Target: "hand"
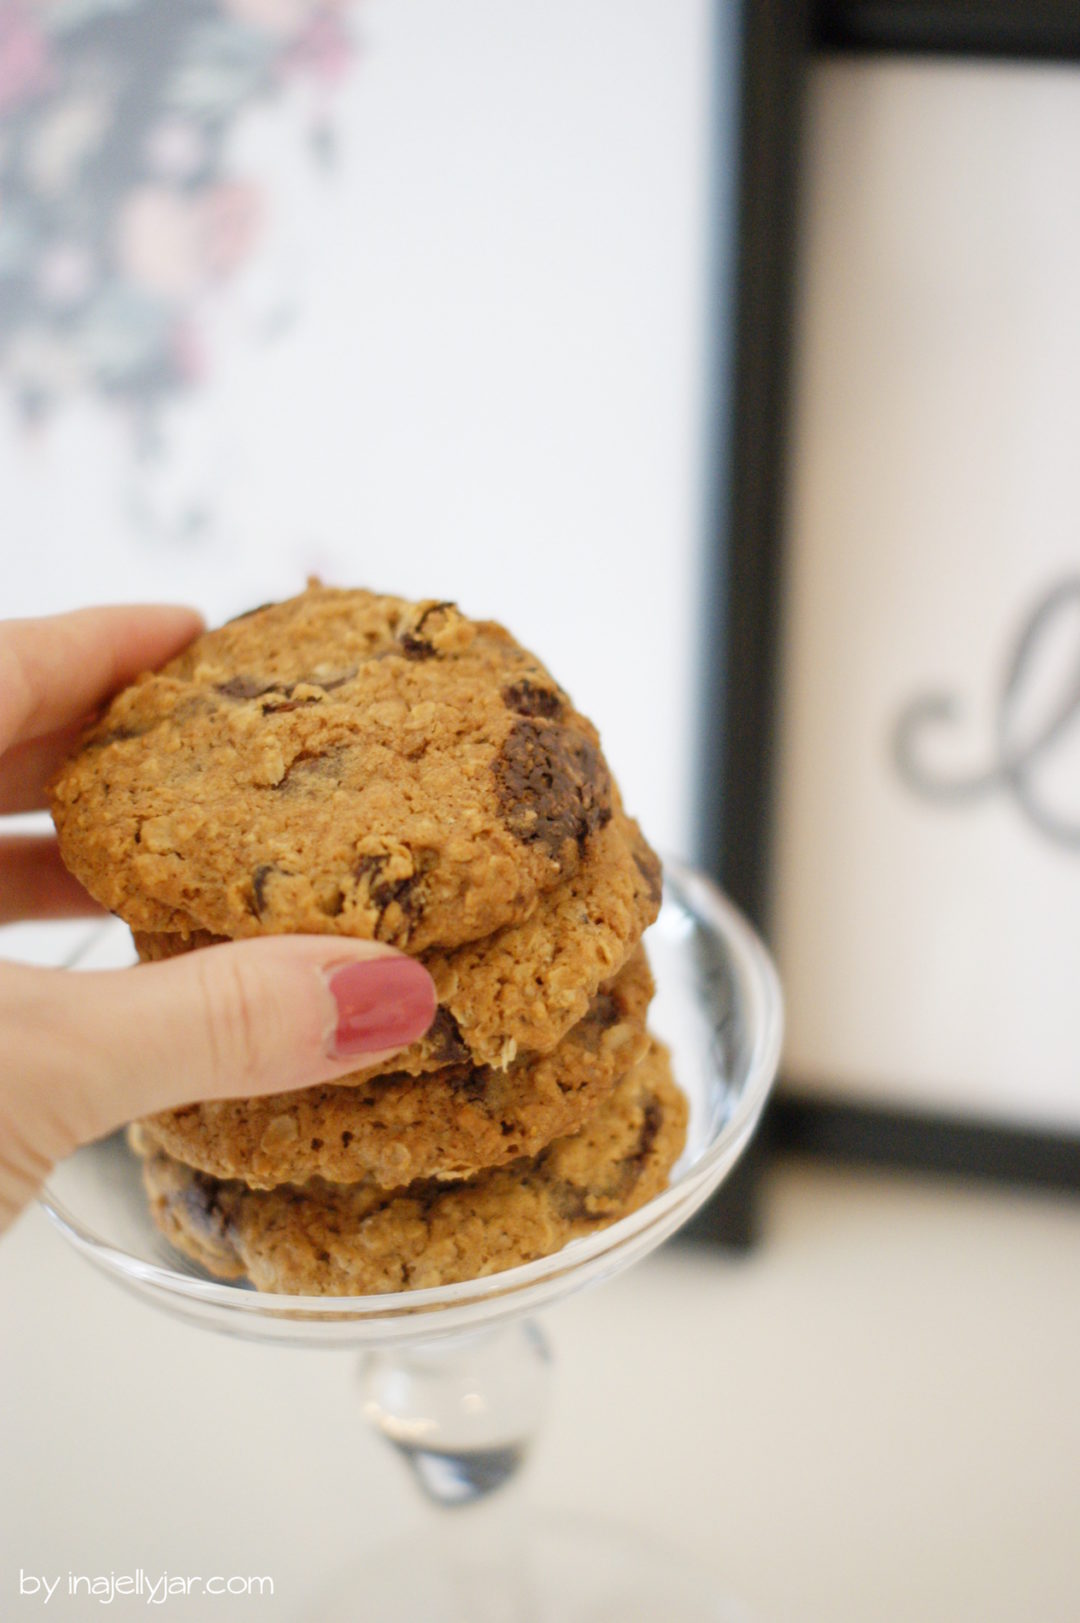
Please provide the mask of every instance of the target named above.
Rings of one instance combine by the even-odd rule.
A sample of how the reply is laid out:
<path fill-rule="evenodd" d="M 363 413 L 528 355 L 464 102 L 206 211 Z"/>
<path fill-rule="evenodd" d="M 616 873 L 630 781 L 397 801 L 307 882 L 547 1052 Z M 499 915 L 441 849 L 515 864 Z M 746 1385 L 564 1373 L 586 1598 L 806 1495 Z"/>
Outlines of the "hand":
<path fill-rule="evenodd" d="M 330 936 L 275 936 L 217 946 L 152 965 L 101 973 L 40 969 L 0 961 L 0 1231 L 32 1196 L 56 1160 L 135 1117 L 196 1100 L 257 1095 L 331 1080 L 364 1063 L 380 1062 L 427 1031 L 436 1010 L 435 989 L 424 966 L 381 944 Z M 50 619 L 0 622 L 0 816 L 43 808 L 49 777 L 80 737 L 81 728 L 109 696 L 143 670 L 161 665 L 200 632 L 197 614 L 177 607 L 87 609 Z M 0 921 L 91 914 L 101 911 L 61 863 L 54 837 L 0 836 Z"/>

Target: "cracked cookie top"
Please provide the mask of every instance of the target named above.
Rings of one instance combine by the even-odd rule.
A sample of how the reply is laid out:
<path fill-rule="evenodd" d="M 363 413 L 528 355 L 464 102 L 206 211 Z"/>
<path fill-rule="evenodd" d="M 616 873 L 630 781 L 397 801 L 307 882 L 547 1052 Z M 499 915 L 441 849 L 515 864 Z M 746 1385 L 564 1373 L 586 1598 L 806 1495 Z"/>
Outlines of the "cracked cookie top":
<path fill-rule="evenodd" d="M 286 931 L 334 933 L 384 941 L 412 952 L 457 946 L 527 918 L 542 895 L 576 872 L 593 836 L 612 816 L 613 788 L 596 733 L 540 663 L 496 623 L 470 621 L 452 605 L 313 586 L 293 600 L 260 608 L 200 637 L 160 672 L 144 675 L 116 697 L 54 782 L 52 807 L 64 860 L 94 897 L 137 929 L 238 937 Z"/>

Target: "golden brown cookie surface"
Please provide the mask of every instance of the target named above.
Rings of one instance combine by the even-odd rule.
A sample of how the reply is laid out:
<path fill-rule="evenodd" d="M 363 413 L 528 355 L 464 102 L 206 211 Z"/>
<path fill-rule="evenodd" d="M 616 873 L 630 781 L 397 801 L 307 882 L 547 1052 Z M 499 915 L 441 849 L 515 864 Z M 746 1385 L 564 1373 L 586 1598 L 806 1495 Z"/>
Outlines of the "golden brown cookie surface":
<path fill-rule="evenodd" d="M 461 1064 L 418 1077 L 396 1072 L 357 1084 L 338 1083 L 253 1099 L 214 1101 L 160 1113 L 141 1124 L 150 1140 L 172 1157 L 219 1178 L 239 1178 L 253 1187 L 269 1187 L 319 1176 L 333 1183 L 372 1181 L 386 1189 L 429 1177 L 460 1177 L 533 1154 L 556 1137 L 575 1130 L 644 1054 L 646 1013 L 654 985 L 641 949 L 612 983 L 594 997 L 584 1017 L 547 1056 L 521 1060 L 504 1071 Z"/>
<path fill-rule="evenodd" d="M 311 930 L 384 940 L 414 952 L 460 945 L 527 918 L 545 893 L 573 876 L 612 812 L 613 789 L 593 725 L 577 713 L 542 665 L 496 624 L 469 621 L 454 606 L 316 587 L 287 602 L 267 606 L 202 636 L 160 672 L 144 676 L 118 696 L 54 784 L 53 809 L 64 859 L 91 894 L 138 930 L 240 936 Z"/>
<path fill-rule="evenodd" d="M 620 811 L 592 837 L 584 862 L 569 880 L 544 896 L 526 922 L 507 926 L 483 940 L 466 944 L 451 952 L 434 951 L 421 956 L 434 978 L 440 1004 L 428 1036 L 393 1059 L 394 1070 L 417 1074 L 460 1062 L 505 1068 L 521 1054 L 549 1052 L 584 1015 L 597 990 L 620 971 L 658 911 L 661 881 L 658 861 L 632 820 Z M 212 943 L 205 935 L 135 934 L 140 957 L 149 961 Z M 358 1069 L 354 1081 L 377 1073 Z"/>
<path fill-rule="evenodd" d="M 666 1050 L 656 1042 L 576 1134 L 557 1139 L 536 1157 L 453 1184 L 427 1180 L 396 1191 L 312 1182 L 263 1191 L 196 1172 L 141 1141 L 145 1183 L 155 1221 L 171 1242 L 220 1278 L 248 1277 L 259 1289 L 284 1293 L 347 1295 L 435 1286 L 488 1275 L 553 1252 L 572 1239 L 627 1215 L 661 1191 L 685 1141 L 687 1103 L 672 1079 Z"/>

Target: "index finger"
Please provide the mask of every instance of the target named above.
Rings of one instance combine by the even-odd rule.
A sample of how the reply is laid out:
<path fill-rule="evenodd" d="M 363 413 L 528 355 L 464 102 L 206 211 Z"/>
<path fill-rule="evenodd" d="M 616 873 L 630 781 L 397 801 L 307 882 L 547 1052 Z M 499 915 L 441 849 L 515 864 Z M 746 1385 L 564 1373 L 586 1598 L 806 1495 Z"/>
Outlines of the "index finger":
<path fill-rule="evenodd" d="M 42 736 L 84 717 L 142 671 L 160 666 L 189 643 L 204 627 L 196 610 L 178 606 L 124 606 L 83 609 L 48 618 L 0 621 L 0 752 L 23 740 Z"/>

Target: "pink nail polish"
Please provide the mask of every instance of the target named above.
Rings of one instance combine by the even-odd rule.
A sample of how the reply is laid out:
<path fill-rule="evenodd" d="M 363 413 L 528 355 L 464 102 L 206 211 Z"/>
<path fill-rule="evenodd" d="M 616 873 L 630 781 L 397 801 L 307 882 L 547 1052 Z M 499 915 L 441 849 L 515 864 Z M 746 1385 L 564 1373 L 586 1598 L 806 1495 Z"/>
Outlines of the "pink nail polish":
<path fill-rule="evenodd" d="M 434 1017 L 437 999 L 431 977 L 421 964 L 406 957 L 387 957 L 352 961 L 329 967 L 323 971 L 337 1006 L 337 1023 L 327 1045 L 332 1058 L 346 1058 L 403 1046 L 420 1038 L 427 1031 Z"/>

